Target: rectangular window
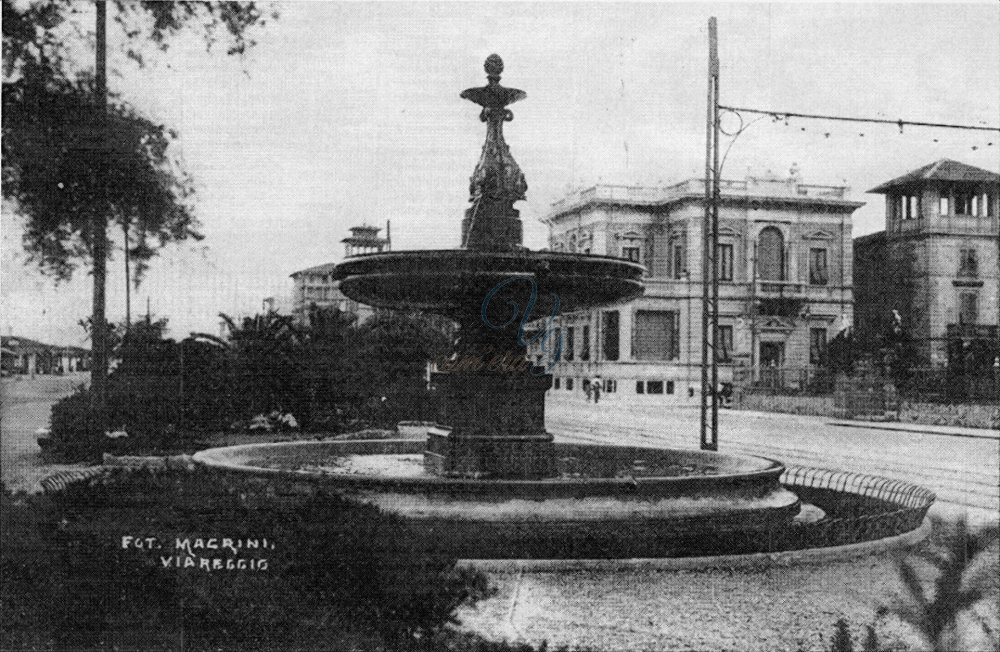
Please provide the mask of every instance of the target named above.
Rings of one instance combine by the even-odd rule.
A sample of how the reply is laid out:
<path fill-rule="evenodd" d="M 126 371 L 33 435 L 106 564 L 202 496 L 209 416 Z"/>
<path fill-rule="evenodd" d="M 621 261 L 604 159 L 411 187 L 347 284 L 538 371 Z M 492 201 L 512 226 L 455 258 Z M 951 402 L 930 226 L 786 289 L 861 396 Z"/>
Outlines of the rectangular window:
<path fill-rule="evenodd" d="M 958 274 L 959 277 L 974 278 L 978 276 L 978 262 L 976 249 L 972 248 L 963 248 L 959 250 L 960 258 L 960 264 Z"/>
<path fill-rule="evenodd" d="M 944 216 L 949 215 L 949 198 L 945 196 L 941 196 L 939 200 L 939 214 Z"/>
<path fill-rule="evenodd" d="M 973 208 L 973 198 L 971 194 L 967 193 L 956 193 L 954 196 L 955 205 L 954 210 L 955 215 L 969 216 L 974 215 Z"/>
<path fill-rule="evenodd" d="M 567 378 L 566 381 L 566 390 L 568 391 L 572 391 L 574 386 L 574 379 L 572 378 Z"/>
<path fill-rule="evenodd" d="M 617 361 L 620 355 L 619 350 L 620 337 L 619 328 L 619 311 L 608 311 L 603 313 L 603 318 L 602 330 L 603 334 L 603 351 L 604 359 L 610 361 Z"/>
<path fill-rule="evenodd" d="M 636 394 L 644 394 L 644 382 L 640 380 L 641 381 L 636 381 Z"/>
<path fill-rule="evenodd" d="M 606 379 L 604 385 L 604 391 L 608 393 L 615 393 L 617 390 L 617 384 L 616 380 L 612 379 Z"/>
<path fill-rule="evenodd" d="M 586 324 L 582 326 L 582 338 L 580 359 L 584 361 L 590 360 L 590 326 Z"/>
<path fill-rule="evenodd" d="M 622 248 L 622 255 L 621 257 L 627 260 L 635 262 L 640 262 L 640 247 L 627 246 Z"/>
<path fill-rule="evenodd" d="M 680 279 L 685 277 L 686 268 L 686 264 L 684 247 L 682 242 L 675 242 L 672 247 L 673 278 Z"/>
<path fill-rule="evenodd" d="M 719 281 L 733 281 L 733 244 L 719 244 L 717 254 L 717 264 Z"/>
<path fill-rule="evenodd" d="M 566 341 L 565 359 L 568 361 L 573 361 L 575 353 L 575 327 L 569 326 L 566 331 L 567 336 Z"/>
<path fill-rule="evenodd" d="M 976 324 L 978 320 L 978 296 L 974 293 L 962 293 L 959 298 L 960 299 L 959 314 L 959 324 Z"/>
<path fill-rule="evenodd" d="M 647 381 L 646 386 L 646 394 L 663 394 L 664 386 L 663 381 Z"/>
<path fill-rule="evenodd" d="M 675 390 L 675 381 L 670 380 L 666 382 L 666 394 L 674 394 Z"/>
<path fill-rule="evenodd" d="M 809 255 L 809 284 L 822 286 L 828 284 L 829 280 L 827 261 L 827 250 L 819 248 L 811 248 Z"/>
<path fill-rule="evenodd" d="M 729 362 L 732 360 L 733 340 L 733 325 L 719 325 L 719 332 L 718 341 L 719 347 L 717 359 L 722 362 Z"/>
<path fill-rule="evenodd" d="M 553 383 L 553 388 L 556 389 L 560 389 L 560 379 L 559 377 L 555 377 Z"/>
<path fill-rule="evenodd" d="M 679 358 L 679 313 L 675 311 L 656 311 L 640 310 L 635 312 L 635 324 L 633 354 L 635 360 L 671 360 Z"/>
<path fill-rule="evenodd" d="M 817 365 L 822 365 L 826 363 L 827 345 L 827 332 L 825 328 L 812 328 L 810 331 L 810 364 Z"/>

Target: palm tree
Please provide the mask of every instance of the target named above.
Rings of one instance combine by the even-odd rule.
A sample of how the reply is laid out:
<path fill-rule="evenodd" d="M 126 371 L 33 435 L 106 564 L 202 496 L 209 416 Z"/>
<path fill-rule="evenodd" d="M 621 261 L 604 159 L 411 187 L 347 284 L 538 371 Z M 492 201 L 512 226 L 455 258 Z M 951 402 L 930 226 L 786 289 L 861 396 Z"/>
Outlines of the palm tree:
<path fill-rule="evenodd" d="M 1000 532 L 995 524 L 977 531 L 970 530 L 964 520 L 959 520 L 943 545 L 928 548 L 915 553 L 917 557 L 931 564 L 937 571 L 933 594 L 928 594 L 911 558 L 900 558 L 897 562 L 899 573 L 908 594 L 907 598 L 879 608 L 878 616 L 892 615 L 913 627 L 925 640 L 935 652 L 962 648 L 956 626 L 962 614 L 968 614 L 980 624 L 995 650 L 1000 648 L 1000 643 L 993 625 L 973 607 L 986 598 L 991 598 L 995 602 L 1000 596 Z M 934 524 L 937 531 L 945 528 L 940 521 Z"/>

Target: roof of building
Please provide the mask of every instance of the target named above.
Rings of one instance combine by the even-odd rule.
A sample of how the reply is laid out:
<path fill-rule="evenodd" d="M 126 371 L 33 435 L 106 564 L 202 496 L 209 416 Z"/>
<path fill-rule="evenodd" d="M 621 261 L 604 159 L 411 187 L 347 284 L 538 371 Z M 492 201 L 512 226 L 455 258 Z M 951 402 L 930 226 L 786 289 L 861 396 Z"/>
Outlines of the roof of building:
<path fill-rule="evenodd" d="M 880 185 L 868 191 L 870 193 L 879 193 L 884 194 L 892 189 L 909 186 L 931 180 L 938 181 L 984 183 L 1000 183 L 1000 174 L 994 172 L 949 159 L 944 158 L 914 170 Z"/>
<path fill-rule="evenodd" d="M 327 263 L 325 264 L 319 265 L 294 272 L 289 275 L 293 278 L 295 278 L 301 275 L 323 275 L 330 274 L 336 266 L 336 263 Z"/>
<path fill-rule="evenodd" d="M 341 240 L 342 243 L 365 245 L 370 245 L 374 246 L 378 245 L 387 244 L 388 240 L 384 238 L 380 238 L 373 236 L 350 236 Z"/>
<path fill-rule="evenodd" d="M 720 179 L 720 200 L 724 203 L 819 205 L 838 211 L 853 211 L 865 204 L 847 199 L 849 189 L 845 186 L 832 186 L 800 183 L 796 177 L 782 178 L 749 176 L 743 180 Z M 666 207 L 683 202 L 703 201 L 705 196 L 704 179 L 694 178 L 667 186 L 634 186 L 599 184 L 589 188 L 572 192 L 567 196 L 553 203 L 549 214 L 539 220 L 546 223 L 573 213 L 584 206 L 597 204 L 635 206 Z"/>
<path fill-rule="evenodd" d="M 9 336 L 0 336 L 0 343 L 5 353 L 11 354 L 32 353 L 53 351 L 68 352 L 76 354 L 86 354 L 90 351 L 81 347 L 71 346 L 46 344 L 32 339 L 18 336 L 11 335 Z"/>

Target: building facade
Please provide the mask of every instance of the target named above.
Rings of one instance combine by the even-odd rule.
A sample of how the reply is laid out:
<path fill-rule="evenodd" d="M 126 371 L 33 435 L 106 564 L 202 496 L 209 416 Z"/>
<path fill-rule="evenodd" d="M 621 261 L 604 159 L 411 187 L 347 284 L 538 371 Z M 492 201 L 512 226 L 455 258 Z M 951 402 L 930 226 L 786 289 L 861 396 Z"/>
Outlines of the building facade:
<path fill-rule="evenodd" d="M 999 353 L 998 326 L 1000 322 L 1000 297 L 998 240 L 1000 236 L 1000 174 L 951 160 L 942 159 L 875 187 L 869 192 L 885 194 L 886 230 L 855 240 L 855 259 L 857 332 L 862 339 L 872 340 L 887 328 L 895 310 L 903 328 L 915 346 L 919 364 L 942 367 L 955 362 L 954 357 L 974 345 Z M 993 363 L 993 358 L 979 362 Z"/>
<path fill-rule="evenodd" d="M 356 315 L 359 321 L 363 321 L 374 314 L 374 308 L 357 302 L 344 295 L 339 289 L 338 282 L 334 280 L 333 273 L 336 263 L 328 263 L 297 271 L 291 274 L 294 284 L 292 300 L 292 314 L 297 324 L 306 326 L 309 322 L 309 313 L 314 308 L 326 309 L 333 308 Z M 351 235 L 341 241 L 345 246 L 345 257 L 377 253 L 391 249 L 390 226 L 387 221 L 387 237 L 382 238 L 378 235 L 381 229 L 375 226 L 365 225 L 350 228 Z"/>
<path fill-rule="evenodd" d="M 626 303 L 560 316 L 564 353 L 553 369 L 555 393 L 579 391 L 599 376 L 603 391 L 602 400 L 631 399 L 641 401 L 698 401 L 700 396 L 702 311 L 702 257 L 705 219 L 705 188 L 701 178 L 666 187 L 596 186 L 560 200 L 542 221 L 549 227 L 551 250 L 626 258 L 646 266 L 645 296 Z M 742 181 L 720 181 L 719 230 L 719 302 L 720 382 L 788 369 L 806 370 L 824 365 L 827 343 L 853 320 L 851 214 L 863 204 L 847 199 L 847 187 L 802 184 L 795 178 L 748 178 Z M 800 375 L 784 374 L 785 382 L 798 383 Z M 530 353 L 541 355 L 536 344 Z"/>
<path fill-rule="evenodd" d="M 25 375 L 74 373 L 90 370 L 90 351 L 79 347 L 50 345 L 26 338 L 11 335 L 0 337 L 0 367 L 5 375 L 12 374 Z"/>

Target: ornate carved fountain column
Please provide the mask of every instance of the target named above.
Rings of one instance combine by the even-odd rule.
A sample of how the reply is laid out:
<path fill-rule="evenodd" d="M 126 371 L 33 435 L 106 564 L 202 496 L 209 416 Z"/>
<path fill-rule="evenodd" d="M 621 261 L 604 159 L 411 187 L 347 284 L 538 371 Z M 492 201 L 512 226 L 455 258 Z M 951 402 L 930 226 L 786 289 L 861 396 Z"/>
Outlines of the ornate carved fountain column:
<path fill-rule="evenodd" d="M 484 251 L 508 251 L 522 248 L 523 236 L 519 213 L 513 206 L 513 202 L 525 199 L 527 185 L 523 174 L 510 152 L 503 135 L 503 123 L 513 120 L 513 113 L 507 106 L 527 97 L 523 90 L 503 87 L 499 82 L 503 66 L 502 58 L 492 53 L 486 60 L 484 66 L 488 81 L 488 86 L 465 89 L 460 96 L 481 106 L 480 120 L 487 124 L 487 132 L 480 159 L 470 180 L 470 207 L 466 212 L 462 225 L 462 248 Z"/>
<path fill-rule="evenodd" d="M 513 280 L 495 294 L 484 308 L 488 293 L 467 296 L 467 306 L 456 315 L 461 327 L 452 369 L 433 374 L 433 383 L 441 398 L 440 422 L 449 429 L 431 433 L 425 458 L 427 469 L 440 475 L 510 478 L 541 478 L 554 474 L 552 438 L 544 429 L 544 395 L 552 383 L 552 377 L 525 361 L 527 334 L 521 330 L 521 314 L 511 315 L 511 300 L 524 310 L 532 288 L 530 280 Z M 482 106 L 480 118 L 488 127 L 480 159 L 470 180 L 470 204 L 462 223 L 463 248 L 471 252 L 498 253 L 509 252 L 512 270 L 518 269 L 518 253 L 525 251 L 519 214 L 512 204 L 525 198 L 527 184 L 503 137 L 503 123 L 514 119 L 507 106 L 526 97 L 526 92 L 499 85 L 504 62 L 494 53 L 485 62 L 488 86 L 466 89 L 460 96 Z"/>

